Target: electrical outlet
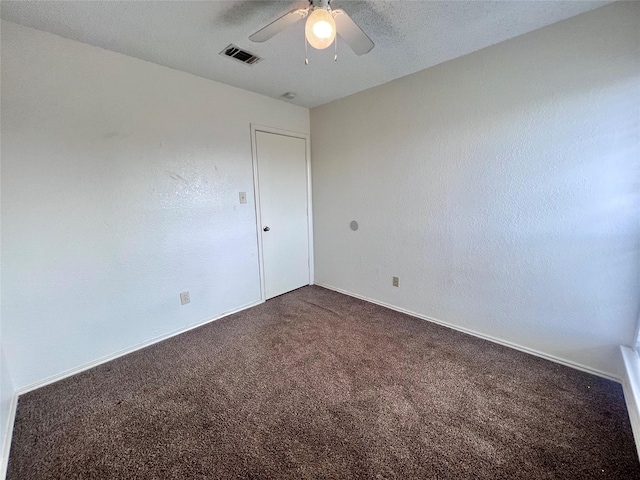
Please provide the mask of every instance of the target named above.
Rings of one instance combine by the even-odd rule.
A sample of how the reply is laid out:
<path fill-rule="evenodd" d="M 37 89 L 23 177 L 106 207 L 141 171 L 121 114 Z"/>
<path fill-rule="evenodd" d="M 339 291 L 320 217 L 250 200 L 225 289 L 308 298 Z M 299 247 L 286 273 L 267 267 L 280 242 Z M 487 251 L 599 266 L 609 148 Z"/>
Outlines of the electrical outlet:
<path fill-rule="evenodd" d="M 182 305 L 189 304 L 190 302 L 190 296 L 188 291 L 187 291 L 180 293 L 180 300 Z"/>
<path fill-rule="evenodd" d="M 392 283 L 393 287 L 399 287 L 399 277 L 394 276 L 393 278 L 392 276 Z"/>
<path fill-rule="evenodd" d="M 246 192 L 239 192 L 239 200 L 240 204 L 246 204 L 247 202 Z"/>

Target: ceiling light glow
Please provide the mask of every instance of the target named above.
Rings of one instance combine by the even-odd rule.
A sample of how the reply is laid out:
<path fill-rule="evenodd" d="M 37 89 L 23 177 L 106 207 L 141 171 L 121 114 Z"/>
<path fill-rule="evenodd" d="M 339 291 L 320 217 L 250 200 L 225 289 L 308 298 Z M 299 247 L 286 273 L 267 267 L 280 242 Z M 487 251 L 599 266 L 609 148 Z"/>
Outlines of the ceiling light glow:
<path fill-rule="evenodd" d="M 312 28 L 313 33 L 316 37 L 324 39 L 330 38 L 333 32 L 332 26 L 328 22 L 324 21 L 319 21 L 314 24 Z"/>
<path fill-rule="evenodd" d="M 323 8 L 315 8 L 308 17 L 305 27 L 305 33 L 307 40 L 311 46 L 317 49 L 324 49 L 331 45 L 335 39 L 336 29 L 335 22 L 330 12 Z"/>

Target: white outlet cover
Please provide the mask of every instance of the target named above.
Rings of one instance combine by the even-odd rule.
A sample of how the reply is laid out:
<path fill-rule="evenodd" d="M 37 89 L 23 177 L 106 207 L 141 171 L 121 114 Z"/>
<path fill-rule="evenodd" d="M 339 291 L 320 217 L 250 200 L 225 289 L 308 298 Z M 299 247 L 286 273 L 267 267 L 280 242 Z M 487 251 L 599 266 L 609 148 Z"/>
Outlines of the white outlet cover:
<path fill-rule="evenodd" d="M 190 303 L 190 296 L 188 291 L 187 291 L 180 293 L 180 300 L 182 305 L 184 305 Z"/>

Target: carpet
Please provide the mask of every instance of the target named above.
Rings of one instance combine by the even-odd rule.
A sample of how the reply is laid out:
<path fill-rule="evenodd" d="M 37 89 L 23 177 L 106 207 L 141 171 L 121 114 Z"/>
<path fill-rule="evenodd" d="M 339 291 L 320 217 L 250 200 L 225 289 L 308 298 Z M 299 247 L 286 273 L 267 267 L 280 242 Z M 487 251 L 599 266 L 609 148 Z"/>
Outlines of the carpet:
<path fill-rule="evenodd" d="M 640 469 L 621 387 L 616 383 L 313 285 L 287 294 L 21 396 L 19 400 L 8 469 L 8 479 L 536 479 L 639 479 Z"/>

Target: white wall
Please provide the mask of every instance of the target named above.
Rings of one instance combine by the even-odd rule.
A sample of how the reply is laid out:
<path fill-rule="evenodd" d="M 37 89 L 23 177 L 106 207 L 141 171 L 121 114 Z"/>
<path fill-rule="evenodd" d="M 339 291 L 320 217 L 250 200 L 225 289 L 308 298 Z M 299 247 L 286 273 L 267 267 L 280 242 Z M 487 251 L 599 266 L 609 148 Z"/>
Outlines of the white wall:
<path fill-rule="evenodd" d="M 640 55 L 640 2 L 613 4 L 384 85 L 311 110 L 316 282 L 381 302 L 614 376 L 621 375 L 618 344 L 631 344 L 639 306 L 639 261 Z M 400 276 L 400 288 L 391 287 L 391 275 Z M 361 224 L 357 233 L 348 229 L 351 219 Z"/>
<path fill-rule="evenodd" d="M 307 109 L 14 24 L 2 22 L 2 337 L 14 385 L 18 388 L 260 300 L 260 292 L 250 136 L 250 123 L 309 133 L 309 113 Z M 178 292 L 190 290 L 191 304 L 181 307 Z M 248 204 L 238 203 L 238 192 L 247 192 Z"/>

